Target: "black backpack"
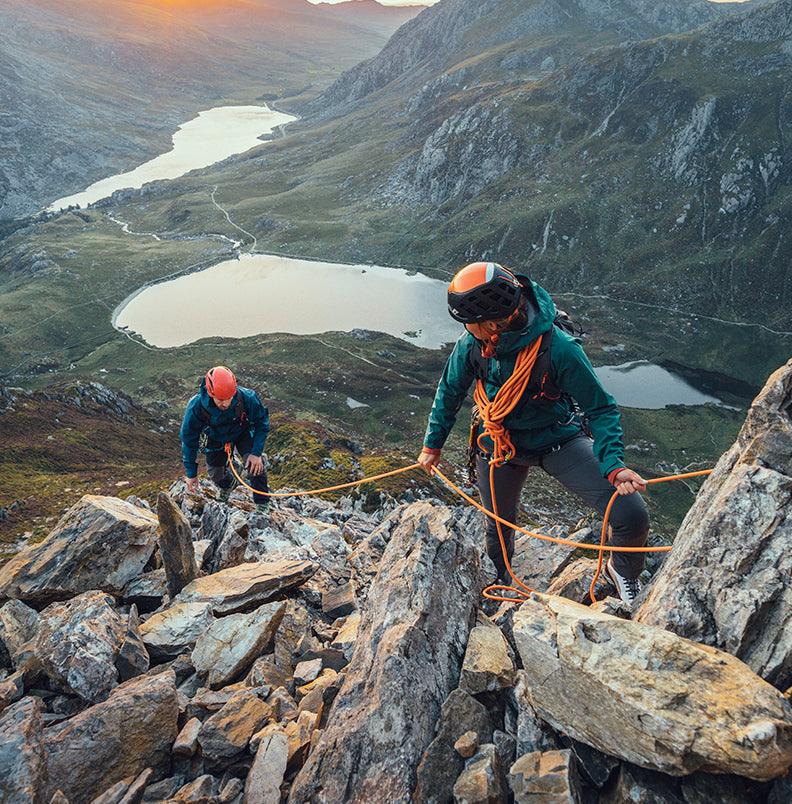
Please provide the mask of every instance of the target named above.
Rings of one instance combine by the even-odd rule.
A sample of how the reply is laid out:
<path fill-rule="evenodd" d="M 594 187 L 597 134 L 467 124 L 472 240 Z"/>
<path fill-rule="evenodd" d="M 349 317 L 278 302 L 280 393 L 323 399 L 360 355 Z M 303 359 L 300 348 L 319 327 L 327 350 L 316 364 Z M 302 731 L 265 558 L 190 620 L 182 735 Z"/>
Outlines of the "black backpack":
<path fill-rule="evenodd" d="M 199 403 L 199 414 L 203 427 L 199 440 L 198 452 L 206 454 L 208 441 L 207 429 L 211 424 L 211 417 L 210 413 L 203 405 Z M 242 424 L 250 419 L 245 409 L 244 402 L 241 395 L 237 399 L 234 408 L 234 419 L 235 423 Z"/>

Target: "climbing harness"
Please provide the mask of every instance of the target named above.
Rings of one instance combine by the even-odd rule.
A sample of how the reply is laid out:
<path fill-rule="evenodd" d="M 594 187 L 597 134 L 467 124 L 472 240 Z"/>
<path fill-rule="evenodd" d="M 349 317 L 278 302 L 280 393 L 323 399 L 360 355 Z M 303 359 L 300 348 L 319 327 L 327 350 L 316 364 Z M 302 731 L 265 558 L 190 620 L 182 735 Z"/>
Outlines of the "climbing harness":
<path fill-rule="evenodd" d="M 493 511 L 489 511 L 467 494 L 436 467 L 432 467 L 431 472 L 460 497 L 496 522 L 506 568 L 516 586 L 493 584 L 485 588 L 481 594 L 488 599 L 511 603 L 526 599 L 535 591 L 519 580 L 514 573 L 508 558 L 502 526 L 540 540 L 581 549 L 598 551 L 598 562 L 589 592 L 592 602 L 597 602 L 594 594 L 595 586 L 602 570 L 604 552 L 623 552 L 630 553 L 669 552 L 672 546 L 640 547 L 607 545 L 608 522 L 612 506 L 619 494 L 615 491 L 606 507 L 599 544 L 584 543 L 558 537 L 553 537 L 523 528 L 499 516 L 497 512 L 494 489 L 492 491 Z M 410 471 L 422 466 L 417 462 L 392 471 L 346 483 L 309 491 L 291 492 L 260 492 L 250 486 L 239 476 L 232 460 L 233 445 L 226 444 L 230 467 L 239 484 L 253 492 L 274 498 L 314 495 L 352 487 Z M 646 480 L 647 485 L 693 477 L 709 475 L 713 470 L 707 469 Z M 498 464 L 490 460 L 490 483 L 492 488 L 494 469 Z M 507 591 L 518 597 L 507 597 L 495 594 L 494 590 Z"/>

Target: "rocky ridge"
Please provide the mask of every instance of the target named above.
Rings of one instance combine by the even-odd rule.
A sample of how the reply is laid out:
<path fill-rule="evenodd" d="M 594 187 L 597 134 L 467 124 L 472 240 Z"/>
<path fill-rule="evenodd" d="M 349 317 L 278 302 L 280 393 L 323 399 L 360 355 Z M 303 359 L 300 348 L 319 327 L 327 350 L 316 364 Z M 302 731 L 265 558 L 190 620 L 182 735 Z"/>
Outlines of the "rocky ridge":
<path fill-rule="evenodd" d="M 558 58 L 565 62 L 576 54 L 573 48 L 565 56 L 560 56 L 573 38 L 569 31 L 585 30 L 588 36 L 607 32 L 610 43 L 648 39 L 662 35 L 692 30 L 753 6 L 758 3 L 713 3 L 706 0 L 680 0 L 659 4 L 646 0 L 622 0 L 616 3 L 599 0 L 575 0 L 571 2 L 548 0 L 532 3 L 506 4 L 499 0 L 472 3 L 468 0 L 448 0 L 425 10 L 421 15 L 405 23 L 389 40 L 381 52 L 347 71 L 307 107 L 316 111 L 350 103 L 384 88 L 393 81 L 412 86 L 432 75 L 444 79 L 471 55 L 523 39 L 528 39 L 529 46 L 501 61 L 506 70 L 537 68 L 546 73 L 559 66 Z M 531 48 L 530 37 L 543 38 L 541 45 Z M 478 30 L 474 41 L 471 29 L 475 26 Z"/>
<path fill-rule="evenodd" d="M 598 292 L 690 310 L 706 308 L 729 319 L 756 320 L 758 308 L 778 329 L 789 329 L 787 230 L 790 160 L 787 143 L 789 127 L 790 7 L 788 0 L 767 4 L 600 2 L 481 3 L 457 0 L 430 8 L 397 31 L 380 53 L 348 71 L 306 108 L 308 119 L 353 118 L 356 130 L 378 130 L 382 119 L 388 120 L 393 163 L 356 180 L 371 183 L 370 204 L 416 219 L 415 260 L 443 263 L 498 258 L 529 266 L 532 276 L 557 290 Z M 428 259 L 426 240 L 443 245 Z M 652 280 L 637 286 L 637 267 Z"/>
<path fill-rule="evenodd" d="M 219 504 L 208 481 L 190 498 L 181 481 L 159 496 L 155 512 L 140 500 L 85 496 L 41 543 L 26 548 L 0 570 L 0 799 L 18 802 L 214 804 L 336 802 L 547 802 L 712 801 L 778 804 L 789 799 L 792 744 L 790 613 L 782 556 L 789 537 L 785 515 L 792 475 L 792 361 L 773 375 L 752 407 L 737 444 L 717 465 L 633 618 L 602 581 L 595 593 L 600 603 L 585 605 L 593 561 L 539 542 L 521 552 L 514 568 L 536 589 L 523 603 L 496 603 L 480 596 L 496 573 L 480 547 L 481 516 L 470 507 L 448 507 L 430 499 L 371 514 L 285 491 L 267 514 L 256 513 L 248 497 L 235 491 L 229 505 Z M 701 565 L 701 577 L 683 570 Z"/>

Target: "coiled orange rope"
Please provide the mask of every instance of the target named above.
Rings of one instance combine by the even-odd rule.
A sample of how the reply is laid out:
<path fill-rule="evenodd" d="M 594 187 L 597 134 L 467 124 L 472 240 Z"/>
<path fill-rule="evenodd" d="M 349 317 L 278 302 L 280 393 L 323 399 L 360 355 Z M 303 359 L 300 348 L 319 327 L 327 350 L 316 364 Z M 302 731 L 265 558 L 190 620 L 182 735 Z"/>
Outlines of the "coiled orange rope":
<path fill-rule="evenodd" d="M 482 379 L 478 379 L 474 391 L 474 399 L 480 413 L 483 432 L 479 435 L 477 444 L 481 447 L 483 437 L 489 437 L 493 443 L 491 463 L 500 466 L 512 456 L 515 451 L 508 431 L 503 425 L 503 420 L 522 397 L 530 378 L 541 344 L 541 336 L 520 351 L 513 372 L 507 380 L 499 389 L 494 399 L 490 400 L 487 396 Z"/>

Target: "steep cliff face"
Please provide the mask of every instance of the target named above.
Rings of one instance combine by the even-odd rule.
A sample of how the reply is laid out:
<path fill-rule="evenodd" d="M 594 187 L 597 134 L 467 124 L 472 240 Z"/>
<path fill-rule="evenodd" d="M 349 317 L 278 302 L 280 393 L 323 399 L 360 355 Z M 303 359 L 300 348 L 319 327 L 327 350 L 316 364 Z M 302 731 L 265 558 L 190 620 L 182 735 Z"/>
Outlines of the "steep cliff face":
<path fill-rule="evenodd" d="M 444 0 L 401 27 L 377 55 L 344 73 L 310 108 L 315 111 L 349 103 L 381 89 L 397 80 L 413 87 L 427 77 L 458 70 L 463 61 L 472 57 L 477 59 L 488 49 L 496 50 L 491 56 L 503 69 L 514 70 L 534 69 L 543 65 L 545 71 L 554 68 L 557 57 L 565 61 L 596 46 L 652 37 L 694 29 L 739 10 L 744 10 L 753 3 L 713 3 L 706 0 L 675 0 L 661 4 L 645 0 L 533 0 L 525 2 L 506 2 L 500 0 Z M 506 57 L 499 49 L 511 44 Z"/>
<path fill-rule="evenodd" d="M 792 3 L 784 0 L 686 30 L 735 10 L 709 3 L 652 3 L 547 2 L 480 6 L 481 16 L 464 31 L 454 27 L 453 48 L 444 47 L 444 27 L 423 14 L 412 22 L 435 47 L 417 62 L 415 50 L 397 47 L 410 26 L 402 28 L 380 55 L 343 76 L 321 99 L 348 113 L 353 99 L 359 116 L 386 115 L 401 134 L 397 147 L 401 156 L 375 191 L 381 205 L 403 207 L 432 221 L 434 235 L 456 259 L 498 257 L 530 265 L 533 275 L 557 288 L 600 287 L 612 293 L 752 320 L 770 320 L 771 325 L 788 328 L 792 283 L 789 270 L 792 242 L 789 238 L 792 110 Z M 430 80 L 417 81 L 433 64 L 436 73 Z M 376 87 L 380 92 L 361 101 L 360 92 Z M 453 5 L 461 21 L 464 3 Z M 613 47 L 591 47 L 618 41 Z"/>

